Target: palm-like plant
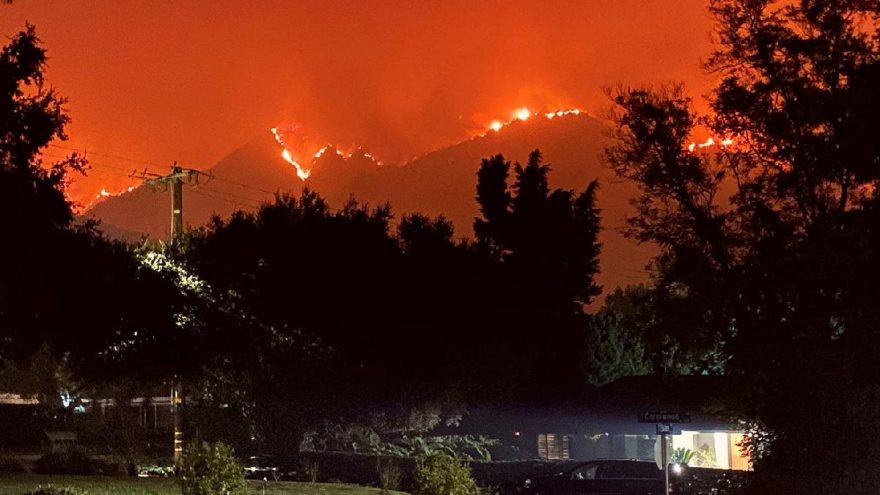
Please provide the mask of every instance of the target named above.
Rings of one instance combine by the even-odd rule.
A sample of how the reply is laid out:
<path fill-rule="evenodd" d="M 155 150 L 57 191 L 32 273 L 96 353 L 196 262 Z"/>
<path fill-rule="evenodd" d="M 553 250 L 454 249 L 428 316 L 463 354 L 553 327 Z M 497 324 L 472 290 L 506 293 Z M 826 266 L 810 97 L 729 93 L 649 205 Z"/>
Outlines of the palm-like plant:
<path fill-rule="evenodd" d="M 687 466 L 691 461 L 694 455 L 694 451 L 690 449 L 682 448 L 677 448 L 672 451 L 670 461 L 673 463 L 679 464 Z"/>

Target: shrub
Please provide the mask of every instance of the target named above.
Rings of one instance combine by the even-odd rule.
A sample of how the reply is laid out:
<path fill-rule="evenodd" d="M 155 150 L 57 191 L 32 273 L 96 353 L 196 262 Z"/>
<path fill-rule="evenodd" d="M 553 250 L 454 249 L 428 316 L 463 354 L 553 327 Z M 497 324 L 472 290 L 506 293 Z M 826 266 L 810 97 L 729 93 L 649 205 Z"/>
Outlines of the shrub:
<path fill-rule="evenodd" d="M 390 459 L 383 461 L 381 457 L 377 457 L 377 474 L 379 481 L 379 487 L 384 491 L 396 491 L 400 489 L 402 484 L 403 474 L 403 470 Z"/>
<path fill-rule="evenodd" d="M 480 492 L 472 476 L 469 466 L 463 462 L 445 453 L 435 453 L 419 457 L 416 463 L 416 481 L 413 495 L 478 495 Z"/>
<path fill-rule="evenodd" d="M 684 448 L 677 448 L 672 451 L 670 458 L 670 462 L 687 466 L 691 463 L 694 453 L 692 450 Z"/>
<path fill-rule="evenodd" d="M 9 458 L 0 459 L 0 472 L 7 473 L 18 473 L 27 472 L 27 468 L 19 461 L 15 459 Z"/>
<path fill-rule="evenodd" d="M 24 495 L 88 495 L 85 491 L 70 487 L 57 487 L 49 486 L 43 487 L 41 486 L 36 489 L 28 492 Z"/>
<path fill-rule="evenodd" d="M 114 475 L 119 474 L 124 471 L 118 463 L 109 462 L 94 458 L 81 451 L 73 450 L 74 451 L 51 452 L 44 454 L 36 463 L 34 467 L 34 471 L 41 474 L 62 474 L 85 475 Z"/>
<path fill-rule="evenodd" d="M 180 484 L 182 495 L 245 495 L 248 491 L 248 487 L 241 464 L 236 460 L 230 447 L 222 443 L 211 444 L 198 442 L 188 445 L 185 450 L 181 468 Z"/>
<path fill-rule="evenodd" d="M 311 461 L 303 461 L 303 473 L 306 481 L 314 483 L 318 481 L 320 473 L 320 468 L 317 462 Z"/>

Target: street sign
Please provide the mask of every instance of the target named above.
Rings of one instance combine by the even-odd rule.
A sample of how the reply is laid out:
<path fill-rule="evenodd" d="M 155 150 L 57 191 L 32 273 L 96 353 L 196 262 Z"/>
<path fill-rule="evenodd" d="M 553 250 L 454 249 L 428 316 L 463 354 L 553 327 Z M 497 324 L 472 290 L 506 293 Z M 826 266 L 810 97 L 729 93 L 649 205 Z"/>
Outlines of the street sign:
<path fill-rule="evenodd" d="M 638 421 L 644 423 L 687 423 L 691 421 L 689 414 L 674 412 L 644 412 L 639 415 Z"/>
<path fill-rule="evenodd" d="M 656 427 L 656 432 L 658 435 L 669 434 L 673 434 L 673 428 L 671 424 L 657 424 Z"/>
<path fill-rule="evenodd" d="M 665 412 L 645 412 L 640 414 L 638 420 L 643 423 L 656 423 L 657 433 L 658 437 L 655 442 L 655 461 L 659 469 L 663 470 L 664 476 L 664 491 L 665 495 L 670 495 L 669 472 L 669 447 L 667 439 L 670 435 L 674 433 L 671 423 L 690 422 L 690 415 L 685 413 Z"/>

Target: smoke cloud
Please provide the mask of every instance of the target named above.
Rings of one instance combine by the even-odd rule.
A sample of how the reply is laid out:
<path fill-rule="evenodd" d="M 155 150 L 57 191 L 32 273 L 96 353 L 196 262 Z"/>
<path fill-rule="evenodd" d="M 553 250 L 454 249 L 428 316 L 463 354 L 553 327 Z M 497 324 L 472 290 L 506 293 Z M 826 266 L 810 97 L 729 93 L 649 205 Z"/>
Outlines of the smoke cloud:
<path fill-rule="evenodd" d="M 397 163 L 484 131 L 494 119 L 510 119 L 513 109 L 525 107 L 537 112 L 577 107 L 599 115 L 609 106 L 600 88 L 622 82 L 633 84 L 684 81 L 697 97 L 708 88 L 708 77 L 700 70 L 700 59 L 709 53 L 711 28 L 705 0 L 457 1 L 323 1 L 307 2 L 271 1 L 248 2 L 219 0 L 178 2 L 107 1 L 79 3 L 31 0 L 0 7 L 0 31 L 7 36 L 33 22 L 50 53 L 49 81 L 70 98 L 71 145 L 120 156 L 144 158 L 158 168 L 176 160 L 191 167 L 208 167 L 231 150 L 282 121 L 293 120 L 341 145 L 361 145 L 384 162 Z M 132 164 L 93 156 L 94 172 L 74 184 L 72 193 L 85 203 L 102 189 L 115 190 L 131 185 L 118 171 Z"/>

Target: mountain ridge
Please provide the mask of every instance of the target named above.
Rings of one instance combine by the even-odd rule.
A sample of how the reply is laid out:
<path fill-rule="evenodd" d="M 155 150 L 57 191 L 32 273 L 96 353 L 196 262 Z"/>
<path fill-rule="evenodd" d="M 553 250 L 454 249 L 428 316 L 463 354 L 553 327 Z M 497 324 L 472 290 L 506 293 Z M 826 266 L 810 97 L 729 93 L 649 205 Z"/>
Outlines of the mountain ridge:
<path fill-rule="evenodd" d="M 269 201 L 275 192 L 300 193 L 305 186 L 317 192 L 333 206 L 340 207 L 352 197 L 372 205 L 390 203 L 396 215 L 418 212 L 432 216 L 442 215 L 452 221 L 458 237 L 472 237 L 472 225 L 479 212 L 475 198 L 476 175 L 481 159 L 501 153 L 509 160 L 524 162 L 532 149 L 540 149 L 551 170 L 549 177 L 551 187 L 581 191 L 595 178 L 600 182 L 598 205 L 602 210 L 603 230 L 599 238 L 603 244 L 599 280 L 607 292 L 617 286 L 648 281 L 644 268 L 657 248 L 647 245 L 638 245 L 621 234 L 620 230 L 630 209 L 628 199 L 638 192 L 634 186 L 619 179 L 602 162 L 601 153 L 610 140 L 609 128 L 604 122 L 584 114 L 549 119 L 537 118 L 509 123 L 499 130 L 431 151 L 402 165 L 379 165 L 362 150 L 350 154 L 324 153 L 313 160 L 311 176 L 304 182 L 297 177 L 295 168 L 281 158 L 278 144 L 269 133 L 239 147 L 208 169 L 216 177 L 206 184 L 186 188 L 184 203 L 185 221 L 190 229 L 202 225 L 213 215 L 227 216 L 237 209 L 255 210 L 260 202 Z M 85 212 L 86 216 L 101 221 L 107 231 L 142 233 L 152 238 L 164 238 L 170 229 L 169 195 L 153 192 L 143 185 L 130 192 L 101 201 Z"/>

